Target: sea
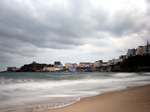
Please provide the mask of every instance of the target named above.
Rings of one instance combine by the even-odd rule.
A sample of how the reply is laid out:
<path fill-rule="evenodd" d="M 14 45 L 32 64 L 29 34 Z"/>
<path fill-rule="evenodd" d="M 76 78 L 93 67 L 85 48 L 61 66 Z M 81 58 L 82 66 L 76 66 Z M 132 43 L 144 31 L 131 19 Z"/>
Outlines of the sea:
<path fill-rule="evenodd" d="M 146 85 L 150 84 L 150 73 L 122 73 L 108 72 L 102 73 L 104 72 L 99 72 L 93 73 L 95 72 L 69 73 L 65 73 L 61 72 L 57 73 L 45 72 L 25 72 L 27 73 L 21 72 L 2 72 L 4 73 L 0 73 L 0 112 L 23 112 L 40 111 L 49 109 L 53 109 L 63 107 L 77 102 L 82 98 L 93 96 L 104 93 L 113 91 L 117 91 L 128 88 L 138 86 Z"/>

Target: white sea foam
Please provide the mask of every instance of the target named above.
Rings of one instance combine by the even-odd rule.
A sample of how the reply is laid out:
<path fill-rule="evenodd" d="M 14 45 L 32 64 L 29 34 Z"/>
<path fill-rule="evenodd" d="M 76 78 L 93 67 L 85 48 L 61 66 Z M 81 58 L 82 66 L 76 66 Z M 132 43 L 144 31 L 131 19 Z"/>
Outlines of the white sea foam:
<path fill-rule="evenodd" d="M 0 74 L 0 112 L 9 112 L 10 110 L 14 112 L 26 112 L 32 109 L 32 111 L 34 110 L 45 109 L 56 108 L 71 104 L 79 100 L 80 98 L 92 96 L 102 93 L 112 91 L 123 89 L 129 86 L 137 86 L 141 85 L 150 84 L 150 75 L 147 73 L 93 73 L 75 73 L 71 74 L 71 73 L 67 74 L 55 73 L 22 73 L 21 76 L 17 73 L 13 73 L 13 75 L 11 74 Z M 19 108 L 15 108 L 18 107 L 19 105 Z"/>

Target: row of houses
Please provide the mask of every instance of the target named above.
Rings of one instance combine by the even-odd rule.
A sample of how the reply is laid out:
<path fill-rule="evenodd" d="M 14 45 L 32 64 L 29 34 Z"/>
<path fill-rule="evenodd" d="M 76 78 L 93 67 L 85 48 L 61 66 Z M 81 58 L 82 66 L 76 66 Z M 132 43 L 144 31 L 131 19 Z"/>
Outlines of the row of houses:
<path fill-rule="evenodd" d="M 7 67 L 7 71 L 10 72 L 16 72 L 20 70 L 20 68 L 14 67 Z"/>
<path fill-rule="evenodd" d="M 123 62 L 123 60 L 129 58 L 130 56 L 143 55 L 150 55 L 150 45 L 148 41 L 147 40 L 147 44 L 144 46 L 139 46 L 135 49 L 136 48 L 132 49 L 128 49 L 127 54 L 125 55 L 120 55 L 118 59 L 114 59 L 110 60 L 107 62 L 103 62 L 103 60 L 99 60 L 94 62 L 95 63 L 85 62 L 80 62 L 78 67 L 81 68 L 86 68 L 91 67 L 92 69 L 92 67 L 96 68 L 100 67 L 104 67 L 112 65 L 117 65 L 115 64 Z"/>
<path fill-rule="evenodd" d="M 43 69 L 43 71 L 48 71 L 52 72 L 56 71 L 60 71 L 64 69 L 63 64 L 59 61 L 55 61 L 53 65 L 47 66 L 46 65 Z"/>
<path fill-rule="evenodd" d="M 138 46 L 138 48 L 137 49 L 133 48 L 134 49 L 128 49 L 127 54 L 128 58 L 130 56 L 140 55 L 144 55 L 149 54 L 150 56 L 150 45 L 148 41 L 147 40 L 147 45 L 143 46 Z"/>
<path fill-rule="evenodd" d="M 148 41 L 147 40 L 147 44 L 144 46 L 139 46 L 135 49 L 136 48 L 130 49 L 129 48 L 126 55 L 122 55 L 118 57 L 120 58 L 116 59 L 113 59 L 108 61 L 106 66 L 113 65 L 115 65 L 119 62 L 123 62 L 123 60 L 129 58 L 130 56 L 143 55 L 150 55 L 150 45 Z"/>
<path fill-rule="evenodd" d="M 44 70 L 49 71 L 59 71 L 64 70 L 73 72 L 77 71 L 77 69 L 93 68 L 105 67 L 113 65 L 117 65 L 115 64 L 123 62 L 124 59 L 126 59 L 131 56 L 142 55 L 144 55 L 149 54 L 150 56 L 150 46 L 147 40 L 147 45 L 143 46 L 138 46 L 137 49 L 133 48 L 134 49 L 128 49 L 127 54 L 125 55 L 121 55 L 117 58 L 119 59 L 113 59 L 106 62 L 103 62 L 103 60 L 99 60 L 94 62 L 95 63 L 89 62 L 80 62 L 79 65 L 76 63 L 65 63 L 65 65 L 63 66 L 60 61 L 58 61 L 54 62 L 54 65 L 50 67 L 44 67 Z"/>
<path fill-rule="evenodd" d="M 131 56 L 142 55 L 146 55 L 146 54 L 150 55 L 150 46 L 148 41 L 147 40 L 147 45 L 143 46 L 138 46 L 137 49 L 133 48 L 134 49 L 128 49 L 127 54 L 125 55 L 118 56 L 120 57 L 117 59 L 113 59 L 106 62 L 103 62 L 103 60 L 99 60 L 94 62 L 95 63 L 89 62 L 80 62 L 79 65 L 76 63 L 65 63 L 64 67 L 63 64 L 59 61 L 55 61 L 53 65 L 49 65 L 44 67 L 42 71 L 48 71 L 52 72 L 59 71 L 67 71 L 74 72 L 78 70 L 76 69 L 78 69 L 82 70 L 80 69 L 92 68 L 96 68 L 105 67 L 113 65 L 115 65 L 120 62 L 123 62 L 123 60 L 129 58 Z M 21 69 L 19 68 L 13 67 L 9 67 L 8 66 L 7 71 L 17 71 Z"/>
<path fill-rule="evenodd" d="M 72 72 L 81 71 L 85 70 L 84 71 L 88 69 L 89 70 L 91 68 L 105 67 L 109 65 L 113 65 L 115 63 L 113 62 L 117 63 L 117 61 L 115 59 L 113 60 L 115 62 L 108 61 L 109 62 L 104 62 L 101 60 L 95 61 L 94 63 L 90 62 L 80 62 L 79 64 L 75 63 L 65 63 L 65 64 L 63 67 L 60 61 L 59 62 L 57 65 L 54 61 L 55 64 L 50 66 L 45 66 L 43 69 L 43 71 L 55 72 L 56 71 L 67 71 Z"/>

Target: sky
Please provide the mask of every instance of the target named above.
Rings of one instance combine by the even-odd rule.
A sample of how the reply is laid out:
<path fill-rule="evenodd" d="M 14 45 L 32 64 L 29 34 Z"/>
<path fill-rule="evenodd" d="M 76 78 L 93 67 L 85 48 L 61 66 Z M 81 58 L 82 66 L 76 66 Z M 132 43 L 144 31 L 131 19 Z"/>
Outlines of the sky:
<path fill-rule="evenodd" d="M 86 62 L 94 62 L 98 60 L 108 61 L 114 58 L 117 59 L 121 55 L 125 55 L 128 49 L 137 48 L 138 46 L 142 46 L 146 45 L 148 39 L 150 43 L 150 0 L 0 0 L 0 71 L 5 70 L 9 67 L 20 67 L 26 64 L 32 63 L 34 61 L 40 63 L 52 64 L 56 61 L 60 61 L 64 64 L 69 62 L 73 63 Z"/>

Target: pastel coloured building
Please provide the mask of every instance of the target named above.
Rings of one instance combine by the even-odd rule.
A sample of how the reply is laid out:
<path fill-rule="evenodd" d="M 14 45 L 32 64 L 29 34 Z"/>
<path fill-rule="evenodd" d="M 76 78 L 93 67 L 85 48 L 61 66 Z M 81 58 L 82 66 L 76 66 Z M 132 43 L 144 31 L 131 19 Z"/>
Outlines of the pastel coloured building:
<path fill-rule="evenodd" d="M 90 67 L 91 63 L 89 62 L 80 62 L 79 65 L 80 68 L 83 68 Z"/>

